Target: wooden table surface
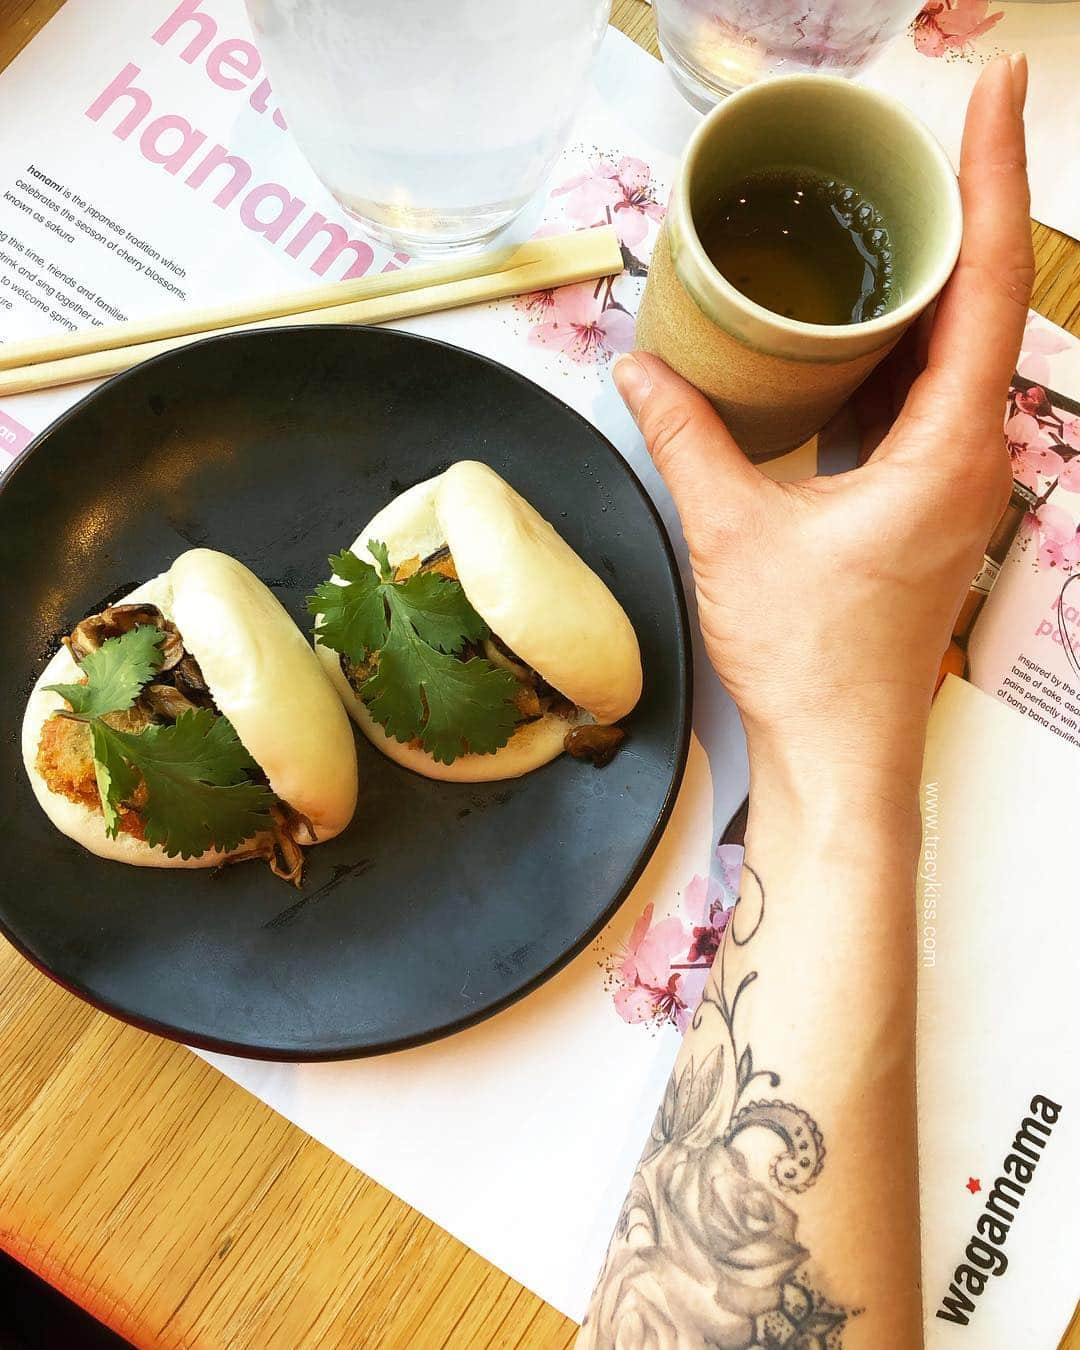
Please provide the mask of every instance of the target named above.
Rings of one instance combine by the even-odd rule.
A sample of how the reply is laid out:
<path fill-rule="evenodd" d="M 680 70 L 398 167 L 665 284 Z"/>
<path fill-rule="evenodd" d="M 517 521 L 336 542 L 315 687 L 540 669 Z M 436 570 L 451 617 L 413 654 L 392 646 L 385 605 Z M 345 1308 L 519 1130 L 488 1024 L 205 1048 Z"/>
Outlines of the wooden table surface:
<path fill-rule="evenodd" d="M 0 1246 L 138 1346 L 300 1350 L 304 1347 L 487 1350 L 569 1347 L 577 1330 L 570 1321 L 180 1046 L 121 1025 L 84 1004 L 42 976 L 0 939 Z M 1034 307 L 1071 331 L 1080 333 L 1080 244 L 1036 224 L 1038 275 Z M 63 0 L 0 0 L 0 69 L 60 7 Z M 643 0 L 614 0 L 613 22 L 655 55 L 655 22 Z M 1076 1317 L 1064 1345 L 1080 1350 L 1080 1321 Z"/>

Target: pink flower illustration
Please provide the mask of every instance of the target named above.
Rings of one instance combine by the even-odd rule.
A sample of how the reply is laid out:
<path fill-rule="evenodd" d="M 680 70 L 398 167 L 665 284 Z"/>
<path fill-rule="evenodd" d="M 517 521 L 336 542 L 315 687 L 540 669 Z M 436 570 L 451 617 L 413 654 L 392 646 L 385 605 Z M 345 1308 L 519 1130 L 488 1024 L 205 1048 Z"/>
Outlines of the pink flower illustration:
<path fill-rule="evenodd" d="M 580 364 L 595 363 L 632 348 L 634 337 L 634 319 L 623 308 L 613 305 L 605 309 L 594 282 L 586 281 L 556 290 L 550 319 L 540 324 L 529 337 L 530 344 L 552 346 Z"/>
<path fill-rule="evenodd" d="M 628 248 L 634 248 L 644 240 L 648 231 L 649 220 L 660 222 L 666 211 L 651 193 L 649 167 L 643 160 L 625 156 L 619 163 L 616 181 L 621 192 L 612 209 L 613 225 L 621 243 Z"/>
<path fill-rule="evenodd" d="M 1025 412 L 1017 412 L 1005 423 L 1005 434 L 1012 461 L 1014 477 L 1021 483 L 1034 491 L 1038 491 L 1038 475 L 1046 477 L 1059 475 L 1064 466 L 1064 459 L 1054 448 L 1051 439 L 1034 416 Z"/>
<path fill-rule="evenodd" d="M 604 220 L 606 209 L 619 199 L 620 189 L 617 180 L 618 168 L 610 159 L 594 157 L 584 172 L 570 179 L 551 193 L 552 198 L 567 196 L 565 207 L 568 216 L 587 227 Z"/>
<path fill-rule="evenodd" d="M 1038 566 L 1068 570 L 1080 562 L 1080 531 L 1072 515 L 1061 507 L 1048 502 L 1042 504 L 1036 511 L 1039 534 Z"/>
<path fill-rule="evenodd" d="M 1004 17 L 1002 12 L 988 14 L 989 0 L 930 0 L 914 21 L 914 39 L 917 50 L 924 56 L 939 58 L 951 51 L 963 51 L 976 38 L 984 34 Z"/>
<path fill-rule="evenodd" d="M 1050 367 L 1048 358 L 1067 350 L 1070 344 L 1068 337 L 1043 321 L 1036 314 L 1030 313 L 1026 325 L 1017 366 L 1018 372 L 1026 378 L 1043 384 L 1050 383 Z"/>
<path fill-rule="evenodd" d="M 535 321 L 542 321 L 549 318 L 556 305 L 556 292 L 554 288 L 519 295 L 513 302 L 514 308 Z"/>
<path fill-rule="evenodd" d="M 606 961 L 609 979 L 616 987 L 612 998 L 617 1012 L 627 1023 L 671 1024 L 684 1033 L 701 999 L 709 972 L 718 951 L 737 896 L 743 851 L 741 847 L 718 846 L 713 871 L 709 877 L 694 876 L 683 891 L 682 905 L 689 927 L 675 916 L 653 924 L 654 905 L 648 905 L 632 928 L 627 944 Z"/>
<path fill-rule="evenodd" d="M 699 988 L 690 1004 L 682 975 L 672 970 L 672 960 L 686 948 L 686 933 L 678 918 L 669 918 L 652 925 L 654 906 L 649 904 L 633 927 L 625 949 L 620 955 L 613 974 L 620 986 L 613 997 L 616 1010 L 627 1023 L 647 1021 L 658 1023 L 669 1021 L 684 1031 L 700 994 Z"/>
<path fill-rule="evenodd" d="M 649 903 L 634 926 L 618 967 L 619 976 L 629 984 L 640 984 L 655 986 L 666 984 L 673 955 L 684 947 L 684 931 L 678 918 L 669 918 L 652 926 L 654 906 Z"/>
<path fill-rule="evenodd" d="M 1051 405 L 1045 389 L 1038 384 L 1033 384 L 1027 389 L 1018 389 L 1015 393 L 1015 401 L 1018 408 L 1036 418 L 1044 417 L 1051 413 Z"/>
<path fill-rule="evenodd" d="M 640 986 L 619 990 L 614 996 L 615 1007 L 621 1017 L 630 1024 L 648 1021 L 661 1024 L 670 1021 L 681 1032 L 685 1032 L 700 996 L 700 989 L 693 999 L 693 1004 L 689 1003 L 680 988 L 682 977 L 676 973 L 670 977 L 666 985 L 662 987 Z"/>
<path fill-rule="evenodd" d="M 1080 454 L 1080 417 L 1071 418 L 1062 421 L 1061 438 L 1066 445 Z M 1077 487 L 1069 488 L 1073 491 L 1080 490 L 1080 483 Z M 1070 461 L 1071 466 L 1075 461 Z"/>
<path fill-rule="evenodd" d="M 739 896 L 744 853 L 742 845 L 730 845 L 718 844 L 716 851 L 716 858 L 719 864 L 721 877 L 726 897 L 726 908 L 733 906 Z"/>
<path fill-rule="evenodd" d="M 563 212 L 559 217 L 545 222 L 534 234 L 535 239 L 573 230 L 611 224 L 621 245 L 624 271 L 597 284 L 589 282 L 517 298 L 514 308 L 534 326 L 527 339 L 534 345 L 550 348 L 579 365 L 597 365 L 633 347 L 636 280 L 646 276 L 650 222 L 662 221 L 664 209 L 657 200 L 648 163 L 632 156 L 594 155 L 580 172 L 563 182 L 551 194 L 551 201 Z"/>
<path fill-rule="evenodd" d="M 641 159 L 624 155 L 617 164 L 606 158 L 594 158 L 585 172 L 571 179 L 553 192 L 552 197 L 567 196 L 565 208 L 568 215 L 585 227 L 611 221 L 622 244 L 632 249 L 646 238 L 649 219 L 657 222 L 663 219 L 664 207 L 656 200 L 651 187 L 649 166 Z"/>

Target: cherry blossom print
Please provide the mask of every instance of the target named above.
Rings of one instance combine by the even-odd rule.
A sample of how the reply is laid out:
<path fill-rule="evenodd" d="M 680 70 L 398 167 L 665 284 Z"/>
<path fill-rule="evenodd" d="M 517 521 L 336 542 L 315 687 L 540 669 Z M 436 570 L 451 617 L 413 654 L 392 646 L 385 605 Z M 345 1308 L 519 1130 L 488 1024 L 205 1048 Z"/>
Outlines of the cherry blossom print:
<path fill-rule="evenodd" d="M 1037 384 L 1032 384 L 1029 388 L 1016 391 L 1015 398 L 1016 405 L 1021 411 L 1030 415 L 1035 418 L 1046 417 L 1051 411 L 1051 404 L 1045 389 Z"/>
<path fill-rule="evenodd" d="M 1061 431 L 1062 439 L 1069 448 L 1080 453 L 1080 416 L 1063 420 Z M 1080 484 L 1076 487 L 1069 490 L 1080 490 Z"/>
<path fill-rule="evenodd" d="M 567 197 L 564 206 L 567 215 L 581 227 L 588 227 L 605 220 L 607 210 L 619 200 L 620 190 L 617 180 L 617 166 L 613 161 L 600 157 L 593 157 L 583 172 L 574 176 L 552 191 L 551 198 Z"/>
<path fill-rule="evenodd" d="M 1016 369 L 1021 376 L 1044 385 L 1050 382 L 1051 370 L 1048 358 L 1066 351 L 1071 344 L 1068 336 L 1033 313 L 1029 313 Z"/>
<path fill-rule="evenodd" d="M 1036 495 L 1030 527 L 1019 546 L 1023 552 L 1033 543 L 1036 567 L 1070 572 L 1080 566 L 1080 541 L 1077 534 L 1077 511 L 1074 504 L 1064 505 L 1057 493 L 1080 494 L 1080 416 L 1057 407 L 1060 397 L 1044 385 L 1018 375 L 1009 391 L 1004 428 L 1015 478 Z M 1060 341 L 1056 330 L 1029 322 L 1023 343 L 1030 351 L 1033 340 L 1041 349 L 1034 355 L 1043 362 L 1058 350 L 1065 350 L 1072 344 Z"/>
<path fill-rule="evenodd" d="M 642 160 L 625 156 L 619 163 L 615 181 L 619 189 L 619 195 L 611 206 L 612 222 L 621 244 L 630 250 L 639 246 L 647 236 L 650 221 L 661 222 L 666 210 L 652 195 L 649 166 Z"/>
<path fill-rule="evenodd" d="M 718 953 L 737 896 L 743 849 L 737 846 L 717 846 L 708 878 L 696 874 L 682 891 L 681 914 L 654 922 L 655 907 L 650 903 L 635 922 L 625 945 L 603 962 L 616 1013 L 629 1024 L 646 1023 L 656 1028 L 669 1024 L 684 1033 L 702 997 L 711 968 Z"/>
<path fill-rule="evenodd" d="M 1074 517 L 1062 507 L 1046 501 L 1036 510 L 1039 538 L 1038 565 L 1042 568 L 1056 568 L 1062 570 L 1070 570 L 1080 562 L 1080 533 Z"/>
<path fill-rule="evenodd" d="M 538 238 L 599 226 L 611 226 L 619 240 L 625 270 L 615 277 L 518 297 L 513 307 L 531 326 L 527 341 L 577 366 L 601 365 L 633 346 L 634 318 L 649 255 L 664 212 L 649 164 L 639 157 L 610 155 L 594 149 L 586 155 L 579 149 L 566 152 L 568 160 L 579 168 L 555 187 L 549 198 L 549 211 L 557 211 L 533 233 Z"/>
<path fill-rule="evenodd" d="M 606 306 L 606 284 L 587 281 L 558 289 L 554 294 L 554 302 L 545 320 L 530 334 L 529 341 L 533 345 L 553 347 L 574 361 L 582 364 L 599 362 L 631 349 L 634 341 L 634 319 L 628 312 L 616 304 Z"/>
<path fill-rule="evenodd" d="M 634 925 L 618 966 L 618 974 L 626 983 L 659 986 L 667 981 L 671 959 L 684 945 L 684 931 L 678 918 L 669 918 L 653 924 L 654 905 L 649 904 Z"/>
<path fill-rule="evenodd" d="M 593 158 L 584 172 L 570 179 L 551 194 L 553 198 L 566 197 L 565 208 L 567 215 L 582 227 L 611 222 L 621 243 L 630 249 L 639 245 L 646 237 L 650 220 L 658 222 L 664 218 L 664 208 L 655 198 L 649 165 L 639 158 L 624 156 L 616 163 L 609 159 Z"/>
<path fill-rule="evenodd" d="M 513 303 L 515 309 L 536 321 L 544 321 L 550 317 L 556 303 L 556 290 L 552 288 L 526 294 L 516 297 Z"/>
<path fill-rule="evenodd" d="M 939 58 L 951 53 L 965 53 L 976 38 L 982 36 L 1001 20 L 1004 12 L 989 13 L 990 0 L 930 0 L 913 22 L 915 48 L 926 57 Z"/>
<path fill-rule="evenodd" d="M 697 990 L 691 1004 L 684 990 L 680 989 L 682 977 L 674 973 L 664 987 L 638 986 L 620 989 L 614 996 L 615 1007 L 621 1017 L 629 1023 L 650 1022 L 656 1024 L 672 1023 L 681 1033 L 686 1031 L 702 991 Z"/>
<path fill-rule="evenodd" d="M 1005 424 L 1005 434 L 1012 462 L 1014 478 L 1028 488 L 1037 492 L 1039 475 L 1050 476 L 1059 474 L 1064 466 L 1063 458 L 1053 447 L 1053 442 L 1036 417 L 1029 413 L 1021 411 L 1015 413 Z"/>
<path fill-rule="evenodd" d="M 672 970 L 672 963 L 686 947 L 686 935 L 682 923 L 674 917 L 653 923 L 654 905 L 646 907 L 632 929 L 624 949 L 616 955 L 610 974 L 616 987 L 613 998 L 616 1011 L 628 1023 L 650 1022 L 659 1025 L 669 1022 L 684 1031 L 700 996 L 701 988 L 692 990 L 693 1003 L 684 985 L 683 973 Z"/>

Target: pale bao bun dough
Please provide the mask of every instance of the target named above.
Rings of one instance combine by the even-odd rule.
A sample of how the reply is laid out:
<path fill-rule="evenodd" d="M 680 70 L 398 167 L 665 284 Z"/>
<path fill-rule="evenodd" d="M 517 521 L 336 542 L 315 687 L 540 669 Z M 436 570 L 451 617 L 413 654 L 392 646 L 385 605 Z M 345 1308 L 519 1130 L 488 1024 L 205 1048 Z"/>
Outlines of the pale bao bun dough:
<path fill-rule="evenodd" d="M 532 506 L 491 469 L 476 461 L 459 461 L 440 475 L 410 488 L 382 509 L 352 543 L 351 551 L 364 561 L 375 563 L 366 546 L 369 540 L 385 542 L 392 566 L 448 545 L 466 596 L 491 629 L 519 657 L 586 714 L 578 720 L 611 723 L 627 715 L 640 698 L 642 679 L 639 647 L 629 619 L 606 586 Z M 318 654 L 356 723 L 378 749 L 397 762 L 427 776 L 450 781 L 491 781 L 521 776 L 561 754 L 565 736 L 573 723 L 550 713 L 516 731 L 507 745 L 494 754 L 461 756 L 448 766 L 423 751 L 386 735 L 343 675 L 338 652 L 317 644 Z"/>
<path fill-rule="evenodd" d="M 358 789 L 355 749 L 346 716 L 299 629 L 269 590 L 237 560 L 212 550 L 196 549 L 181 555 L 167 572 L 134 589 L 122 603 L 147 602 L 156 605 L 178 628 L 187 651 L 196 658 L 220 712 L 226 716 L 280 798 L 310 820 L 319 843 L 343 831 L 354 813 Z M 227 855 L 211 850 L 196 858 L 167 857 L 163 849 L 121 832 L 113 840 L 106 835 L 102 813 L 51 791 L 34 766 L 42 729 L 51 712 L 65 706 L 60 694 L 46 691 L 44 685 L 79 682 L 81 670 L 65 647 L 61 647 L 40 675 L 29 698 L 22 726 L 22 755 L 36 799 L 55 826 L 98 856 L 140 866 L 199 868 L 217 866 Z"/>
<path fill-rule="evenodd" d="M 476 461 L 460 461 L 443 473 L 435 506 L 462 585 L 473 607 L 506 645 L 568 699 L 603 724 L 619 721 L 633 709 L 641 695 L 642 675 L 638 643 L 630 621 L 603 581 L 593 572 L 539 513 L 490 468 Z"/>

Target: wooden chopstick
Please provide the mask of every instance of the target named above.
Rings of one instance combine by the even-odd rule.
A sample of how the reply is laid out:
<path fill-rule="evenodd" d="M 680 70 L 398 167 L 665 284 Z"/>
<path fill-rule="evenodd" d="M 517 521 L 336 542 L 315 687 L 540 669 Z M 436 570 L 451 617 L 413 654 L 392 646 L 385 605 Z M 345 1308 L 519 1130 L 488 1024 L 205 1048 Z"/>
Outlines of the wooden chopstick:
<path fill-rule="evenodd" d="M 144 360 L 219 332 L 307 323 L 334 324 L 372 324 L 616 274 L 624 264 L 613 227 L 601 226 L 454 260 L 406 268 L 394 272 L 231 305 L 181 311 L 153 319 L 86 330 L 61 338 L 45 338 L 3 345 L 0 354 L 0 397 L 100 378 L 122 371 Z"/>

